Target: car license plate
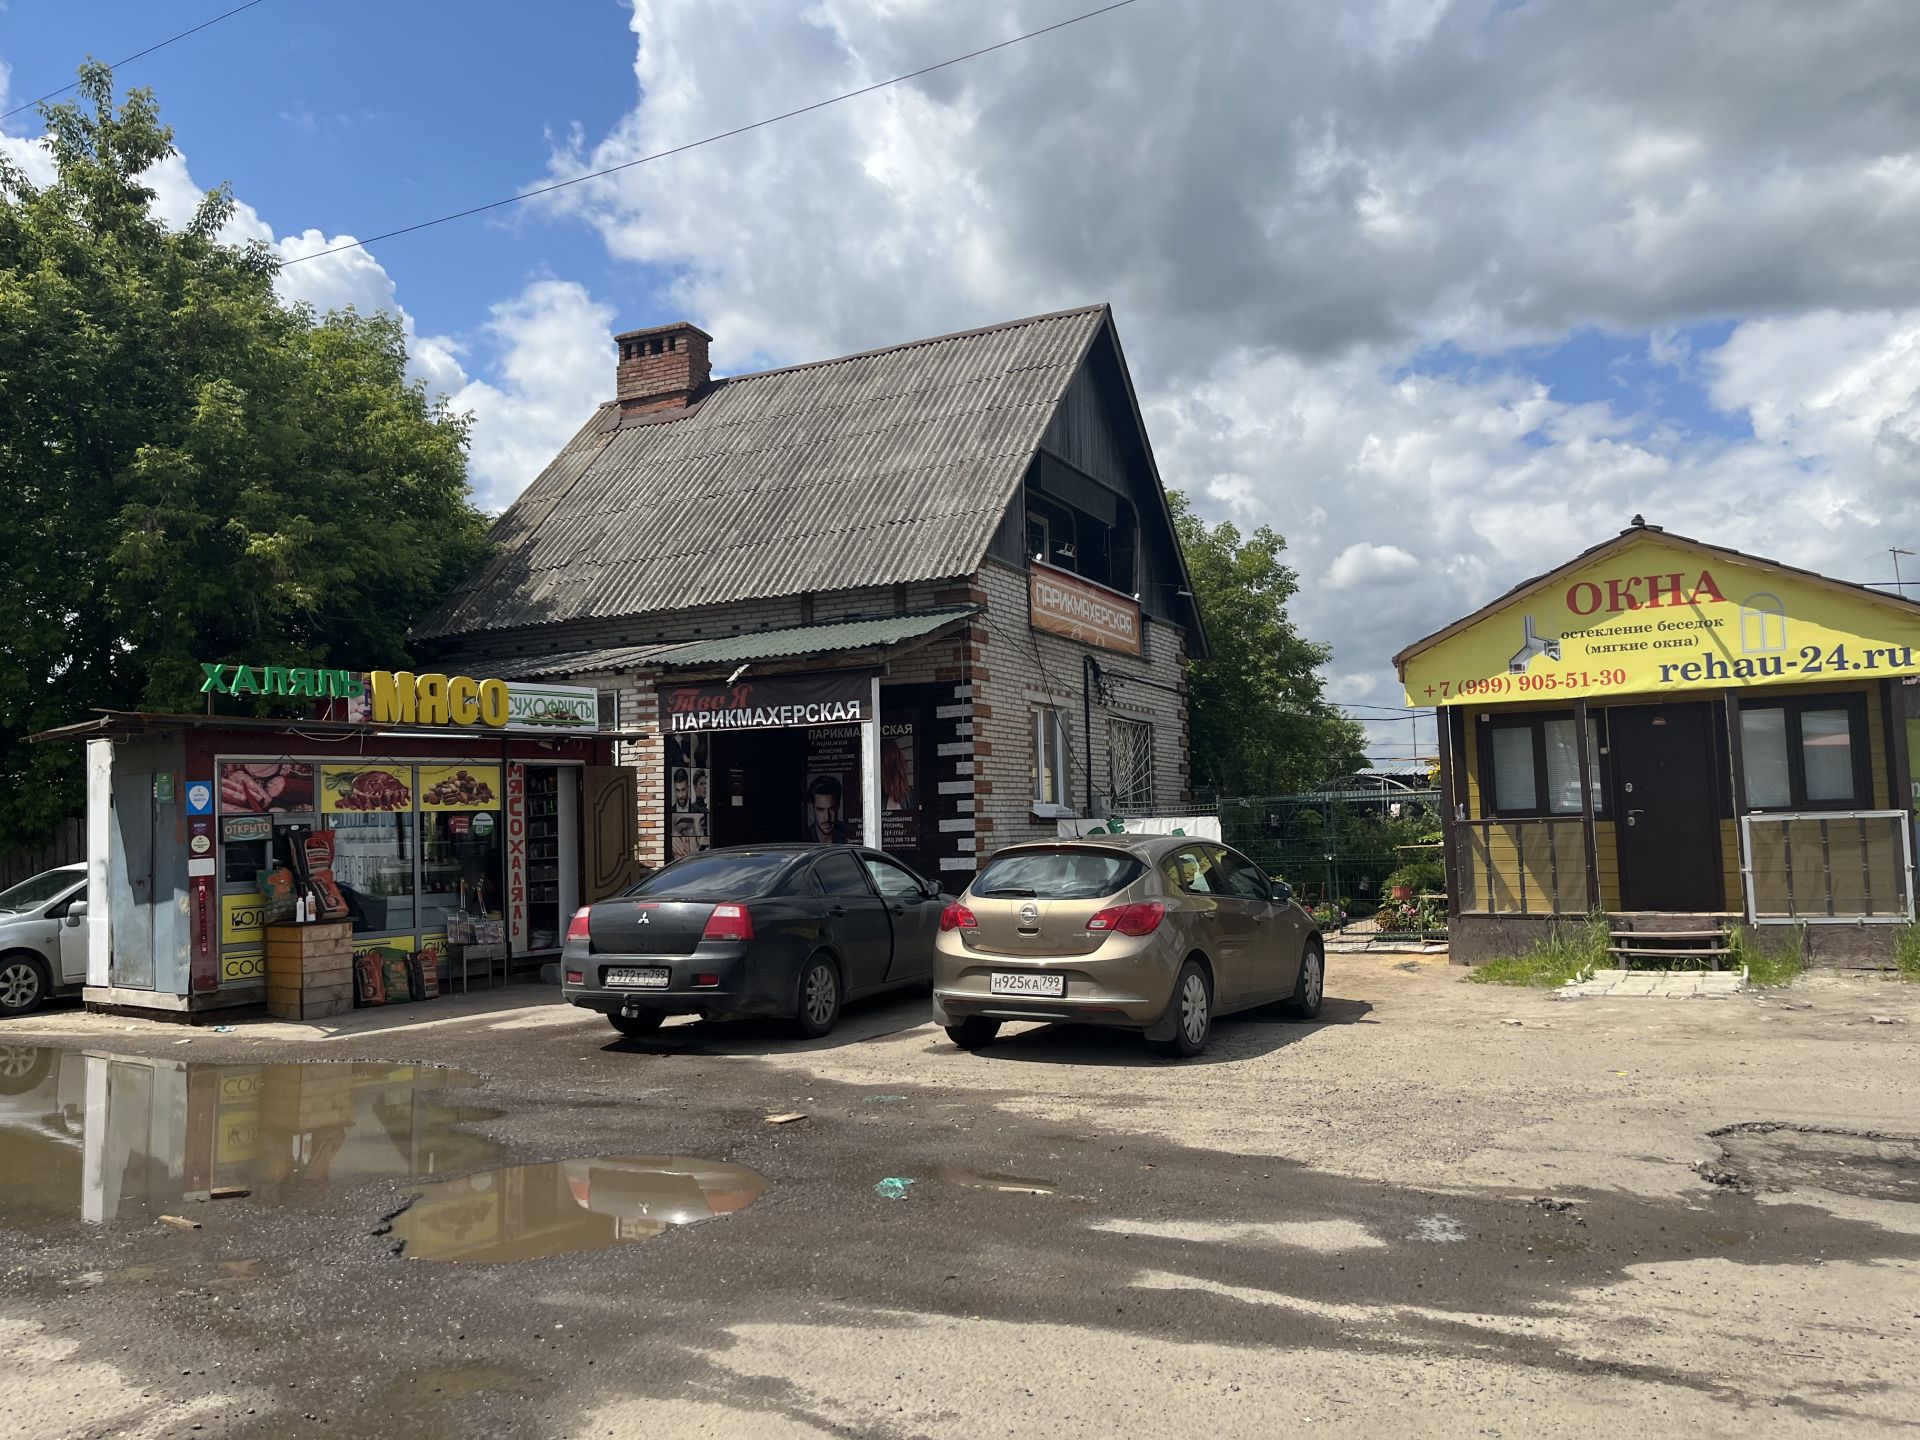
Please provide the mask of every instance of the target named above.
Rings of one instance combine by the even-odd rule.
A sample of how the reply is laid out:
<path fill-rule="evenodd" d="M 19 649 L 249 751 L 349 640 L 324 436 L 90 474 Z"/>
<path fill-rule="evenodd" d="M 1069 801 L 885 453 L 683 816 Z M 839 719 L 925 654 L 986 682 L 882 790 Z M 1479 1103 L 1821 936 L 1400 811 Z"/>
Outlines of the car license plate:
<path fill-rule="evenodd" d="M 605 972 L 604 984 L 610 987 L 621 987 L 651 989 L 667 989 L 670 982 L 670 970 L 664 967 L 645 967 L 641 968 L 610 968 Z"/>
<path fill-rule="evenodd" d="M 997 995 L 1028 995 L 1059 998 L 1065 995 L 1065 976 L 1061 974 L 1021 972 L 1014 973 L 992 972 L 990 982 L 990 992 Z"/>

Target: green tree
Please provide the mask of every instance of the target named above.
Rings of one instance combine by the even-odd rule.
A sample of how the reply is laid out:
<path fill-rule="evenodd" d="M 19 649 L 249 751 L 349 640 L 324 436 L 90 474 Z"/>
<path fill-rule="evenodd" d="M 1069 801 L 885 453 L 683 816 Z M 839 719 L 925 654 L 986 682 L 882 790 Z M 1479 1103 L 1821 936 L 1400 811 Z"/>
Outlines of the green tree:
<path fill-rule="evenodd" d="M 43 109 L 56 178 L 40 187 L 0 158 L 0 475 L 7 484 L 0 543 L 0 843 L 28 843 L 81 804 L 77 747 L 26 745 L 27 733 L 87 718 L 92 708 L 200 709 L 198 660 L 381 666 L 404 663 L 406 629 L 484 554 L 484 520 L 471 505 L 465 478 L 466 423 L 405 379 L 403 331 L 387 314 L 315 313 L 275 296 L 276 261 L 262 246 L 222 244 L 217 235 L 234 208 L 225 186 L 207 193 L 186 228 L 172 231 L 153 216 L 143 174 L 173 148 L 150 91 L 133 90 L 116 109 L 109 69 L 86 65 L 75 101 Z"/>
<path fill-rule="evenodd" d="M 1298 588 L 1298 575 L 1281 561 L 1285 539 L 1266 526 L 1245 537 L 1230 522 L 1209 526 L 1176 491 L 1169 498 L 1211 651 L 1209 659 L 1192 662 L 1189 675 L 1192 772 L 1196 785 L 1212 785 L 1225 794 L 1283 794 L 1309 788 L 1366 765 L 1363 729 L 1325 699 L 1320 668 L 1330 659 L 1331 649 L 1303 638 L 1293 626 L 1285 607 Z"/>

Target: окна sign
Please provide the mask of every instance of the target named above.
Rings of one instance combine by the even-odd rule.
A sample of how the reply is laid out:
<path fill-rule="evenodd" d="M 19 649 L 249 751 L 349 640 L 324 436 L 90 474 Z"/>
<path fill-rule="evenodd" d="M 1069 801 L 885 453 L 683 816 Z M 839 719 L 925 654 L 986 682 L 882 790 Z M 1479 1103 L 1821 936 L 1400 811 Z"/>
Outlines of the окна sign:
<path fill-rule="evenodd" d="M 1030 614 L 1033 628 L 1098 647 L 1134 655 L 1141 654 L 1140 607 L 1136 601 L 1057 568 L 1036 562 L 1032 565 L 1030 583 Z"/>
<path fill-rule="evenodd" d="M 843 673 L 772 678 L 676 689 L 667 693 L 668 729 L 676 732 L 802 727 L 862 722 L 872 719 L 872 674 L 867 672 Z"/>
<path fill-rule="evenodd" d="M 1405 661 L 1404 678 L 1409 704 L 1428 707 L 1489 699 L 1550 699 L 1863 680 L 1920 673 L 1920 616 L 1890 600 L 1668 540 L 1648 540 L 1623 547 L 1583 570 L 1517 599 Z"/>

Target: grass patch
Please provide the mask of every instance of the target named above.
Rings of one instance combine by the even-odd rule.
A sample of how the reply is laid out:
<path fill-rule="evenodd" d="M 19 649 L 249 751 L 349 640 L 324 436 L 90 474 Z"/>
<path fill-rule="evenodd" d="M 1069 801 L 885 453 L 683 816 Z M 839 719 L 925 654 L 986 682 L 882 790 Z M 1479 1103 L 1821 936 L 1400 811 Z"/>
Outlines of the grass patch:
<path fill-rule="evenodd" d="M 1897 929 L 1895 935 L 1895 955 L 1897 971 L 1903 979 L 1909 982 L 1920 982 L 1920 926 L 1904 925 Z"/>
<path fill-rule="evenodd" d="M 1755 987 L 1775 987 L 1789 985 L 1805 971 L 1805 927 L 1791 926 L 1762 938 L 1744 929 L 1734 928 L 1729 937 L 1729 967 L 1734 968 L 1745 967 L 1748 984 Z"/>
<path fill-rule="evenodd" d="M 1470 969 L 1467 979 L 1476 983 L 1526 987 L 1557 987 L 1584 976 L 1607 962 L 1611 928 L 1605 914 L 1596 913 L 1574 922 L 1556 922 L 1545 937 L 1521 954 L 1496 958 Z"/>

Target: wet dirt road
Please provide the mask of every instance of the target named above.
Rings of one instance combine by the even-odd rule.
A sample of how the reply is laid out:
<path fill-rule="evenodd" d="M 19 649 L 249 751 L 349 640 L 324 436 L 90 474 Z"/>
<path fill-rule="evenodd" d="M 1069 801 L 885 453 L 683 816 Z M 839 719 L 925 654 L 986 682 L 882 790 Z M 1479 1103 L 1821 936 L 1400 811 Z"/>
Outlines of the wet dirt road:
<path fill-rule="evenodd" d="M 1878 1433 L 1920 1415 L 1920 1152 L 1920 987 L 1821 977 L 1779 997 L 1690 1002 L 1574 1001 L 1467 986 L 1447 967 L 1336 956 L 1324 1022 L 1307 1027 L 1265 1014 L 1224 1024 L 1202 1064 L 1169 1065 L 1120 1037 L 1036 1028 L 966 1056 L 921 1022 L 923 1000 L 857 1009 L 829 1042 L 800 1045 L 765 1029 L 679 1025 L 632 1043 L 526 989 L 480 1005 L 377 1016 L 330 1038 L 281 1026 L 217 1035 L 59 1012 L 0 1030 L 1 1411 L 9 1433 L 37 1435 L 1098 1436 L 1182 1427 L 1222 1434 Z"/>

